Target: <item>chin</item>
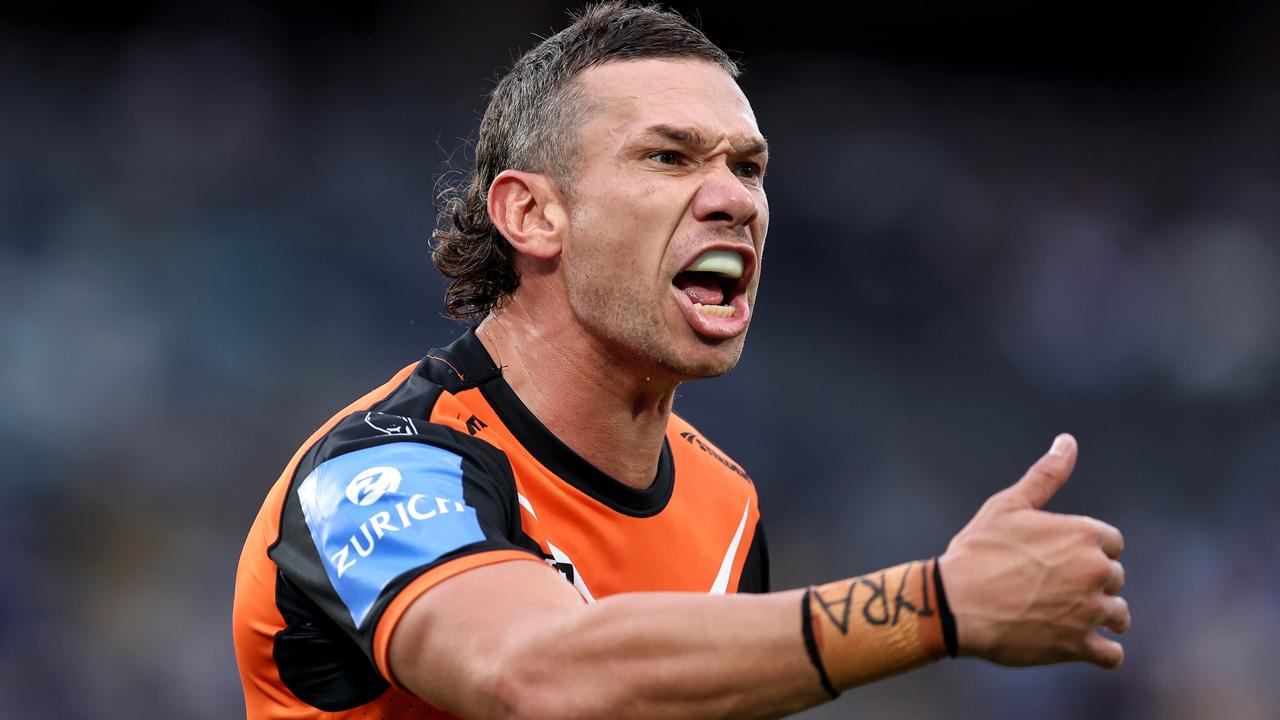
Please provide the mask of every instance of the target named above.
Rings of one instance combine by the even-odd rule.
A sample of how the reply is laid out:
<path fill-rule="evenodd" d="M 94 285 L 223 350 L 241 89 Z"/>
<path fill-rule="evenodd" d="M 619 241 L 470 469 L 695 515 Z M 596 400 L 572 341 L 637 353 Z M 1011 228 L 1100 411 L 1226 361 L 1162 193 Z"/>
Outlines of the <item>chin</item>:
<path fill-rule="evenodd" d="M 666 363 L 669 369 L 685 380 L 705 379 L 720 376 L 732 370 L 740 360 L 744 344 L 742 337 L 720 342 L 703 341 L 698 348 L 691 351 L 678 353 L 676 362 Z"/>
<path fill-rule="evenodd" d="M 686 324 L 683 315 L 676 313 L 671 319 L 660 316 L 639 316 L 632 310 L 638 303 L 626 304 L 626 311 L 616 302 L 608 302 L 603 297 L 598 300 L 572 303 L 579 323 L 596 341 L 616 358 L 629 365 L 638 373 L 647 376 L 659 376 L 676 382 L 715 377 L 725 374 L 737 364 L 743 351 L 746 333 L 730 338 L 716 339 L 698 334 Z"/>

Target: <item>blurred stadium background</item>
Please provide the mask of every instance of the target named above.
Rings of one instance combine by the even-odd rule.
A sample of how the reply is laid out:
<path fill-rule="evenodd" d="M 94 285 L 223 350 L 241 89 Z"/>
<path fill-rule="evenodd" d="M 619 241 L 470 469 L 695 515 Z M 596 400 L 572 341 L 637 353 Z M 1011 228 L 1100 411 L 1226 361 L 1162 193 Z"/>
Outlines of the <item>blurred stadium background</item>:
<path fill-rule="evenodd" d="M 1112 674 L 1079 665 L 1015 671 L 973 662 L 947 663 L 855 692 L 806 717 L 1027 718 L 1280 718 L 1280 13 L 1265 4 L 906 3 L 857 5 L 837 16 L 815 4 L 677 3 L 720 44 L 745 59 L 744 86 L 775 152 L 768 183 L 774 216 L 760 303 L 744 362 L 729 377 L 684 387 L 677 407 L 747 466 L 762 489 L 778 587 L 796 586 L 939 552 L 987 495 L 1015 479 L 1062 429 L 1078 434 L 1081 466 L 1050 509 L 1099 515 L 1123 528 L 1133 617 L 1126 666 Z M 228 630 L 234 569 L 244 534 L 266 490 L 297 445 L 332 412 L 460 330 L 439 313 L 442 286 L 426 252 L 439 176 L 466 167 L 465 145 L 499 68 L 563 21 L 563 6 L 541 2 L 437 3 L 34 5 L 0 2 L 0 708 L 10 718 L 230 718 L 244 713 Z"/>

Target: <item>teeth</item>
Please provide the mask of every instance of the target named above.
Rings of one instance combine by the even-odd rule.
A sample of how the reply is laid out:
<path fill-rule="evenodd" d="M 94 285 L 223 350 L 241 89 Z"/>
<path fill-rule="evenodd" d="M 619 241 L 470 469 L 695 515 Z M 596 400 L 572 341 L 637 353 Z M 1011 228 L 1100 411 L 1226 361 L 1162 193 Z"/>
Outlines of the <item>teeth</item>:
<path fill-rule="evenodd" d="M 730 305 L 706 305 L 699 303 L 693 303 L 693 306 L 696 311 L 703 314 L 725 318 L 733 317 L 736 313 L 735 308 Z"/>
<path fill-rule="evenodd" d="M 713 273 L 723 277 L 736 279 L 743 277 L 744 265 L 742 256 L 735 252 L 720 250 L 708 250 L 701 255 L 688 267 L 687 271 Z"/>

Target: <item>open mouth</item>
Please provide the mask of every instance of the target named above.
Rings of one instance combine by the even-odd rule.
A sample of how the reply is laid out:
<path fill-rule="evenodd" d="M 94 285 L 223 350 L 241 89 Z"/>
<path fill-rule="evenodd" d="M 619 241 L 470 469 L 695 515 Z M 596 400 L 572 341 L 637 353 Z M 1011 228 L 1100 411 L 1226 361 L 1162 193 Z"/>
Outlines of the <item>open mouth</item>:
<path fill-rule="evenodd" d="M 755 269 L 755 257 L 749 250 L 714 248 L 704 251 L 672 279 L 672 290 L 678 305 L 692 329 L 706 340 L 717 341 L 738 337 L 745 333 L 750 322 L 751 312 L 747 290 Z"/>
<path fill-rule="evenodd" d="M 675 276 L 672 282 L 676 289 L 688 297 L 697 313 L 711 317 L 730 318 L 736 314 L 741 303 L 735 302 L 745 291 L 748 279 L 743 255 L 729 250 L 713 249 L 702 253 L 683 271 Z"/>

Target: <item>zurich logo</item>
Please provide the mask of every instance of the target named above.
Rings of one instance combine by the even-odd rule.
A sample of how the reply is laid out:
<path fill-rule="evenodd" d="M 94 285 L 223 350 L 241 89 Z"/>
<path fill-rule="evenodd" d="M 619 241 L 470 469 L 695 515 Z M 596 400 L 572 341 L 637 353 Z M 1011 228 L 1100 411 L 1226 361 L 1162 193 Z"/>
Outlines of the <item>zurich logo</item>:
<path fill-rule="evenodd" d="M 399 488 L 402 477 L 398 469 L 387 466 L 380 466 L 366 469 L 354 477 L 348 485 L 345 492 L 346 496 L 351 502 L 363 506 L 367 506 L 377 502 L 386 492 L 394 492 Z"/>

